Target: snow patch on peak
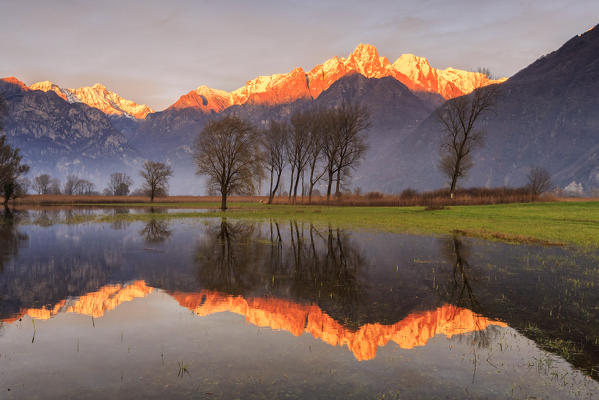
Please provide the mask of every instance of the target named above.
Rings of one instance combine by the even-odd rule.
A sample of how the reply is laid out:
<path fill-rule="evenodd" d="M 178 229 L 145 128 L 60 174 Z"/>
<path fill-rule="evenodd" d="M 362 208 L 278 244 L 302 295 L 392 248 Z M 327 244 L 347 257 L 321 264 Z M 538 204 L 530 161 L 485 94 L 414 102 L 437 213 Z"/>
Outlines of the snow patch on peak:
<path fill-rule="evenodd" d="M 106 87 L 102 84 L 100 83 L 96 83 L 90 87 L 97 90 L 108 91 Z"/>
<path fill-rule="evenodd" d="M 76 103 L 81 102 L 98 109 L 109 115 L 121 115 L 134 118 L 145 118 L 145 116 L 154 111 L 146 105 L 140 105 L 130 100 L 124 99 L 117 94 L 108 90 L 104 85 L 97 83 L 90 87 L 83 87 L 75 89 L 62 88 L 50 81 L 43 81 L 32 84 L 29 89 L 36 90 L 41 90 L 47 92 L 52 91 L 69 103 Z"/>
<path fill-rule="evenodd" d="M 80 100 L 75 96 L 67 89 L 63 89 L 51 81 L 42 81 L 40 82 L 36 82 L 28 87 L 32 90 L 40 90 L 45 92 L 49 92 L 51 91 L 55 93 L 64 100 L 70 103 L 80 102 Z"/>
<path fill-rule="evenodd" d="M 415 69 L 424 70 L 428 70 L 432 68 L 429 63 L 428 59 L 414 55 L 414 54 L 407 53 L 401 55 L 393 64 L 394 68 L 398 70 L 402 70 L 409 71 Z"/>
<path fill-rule="evenodd" d="M 359 58 L 377 58 L 379 57 L 377 48 L 374 46 L 370 44 L 366 44 L 360 43 L 354 50 L 351 54 L 350 57 Z"/>
<path fill-rule="evenodd" d="M 199 95 L 207 95 L 216 96 L 229 97 L 232 95 L 228 92 L 223 90 L 215 89 L 209 87 L 205 85 L 201 85 L 195 89 L 195 92 Z"/>

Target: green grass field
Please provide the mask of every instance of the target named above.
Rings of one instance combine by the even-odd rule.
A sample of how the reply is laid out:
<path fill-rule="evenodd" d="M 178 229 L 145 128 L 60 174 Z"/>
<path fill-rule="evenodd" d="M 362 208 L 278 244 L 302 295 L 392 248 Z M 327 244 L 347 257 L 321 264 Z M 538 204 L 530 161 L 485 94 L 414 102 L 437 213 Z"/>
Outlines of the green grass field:
<path fill-rule="evenodd" d="M 549 245 L 578 245 L 588 247 L 599 247 L 599 202 L 559 202 L 466 206 L 455 206 L 440 210 L 428 211 L 421 207 L 345 207 L 266 205 L 254 203 L 230 203 L 230 209 L 225 212 L 217 211 L 218 203 L 193 203 L 177 204 L 177 207 L 215 208 L 214 212 L 203 214 L 184 212 L 174 212 L 167 214 L 119 215 L 103 217 L 99 220 L 106 221 L 121 218 L 139 220 L 155 218 L 191 218 L 224 217 L 236 219 L 266 220 L 271 219 L 283 221 L 293 219 L 311 222 L 318 224 L 331 224 L 346 228 L 375 230 L 399 233 L 428 234 L 450 234 L 457 231 L 461 234 L 495 240 L 522 243 L 535 243 Z M 155 207 L 172 207 L 172 204 L 164 204 L 156 203 Z"/>

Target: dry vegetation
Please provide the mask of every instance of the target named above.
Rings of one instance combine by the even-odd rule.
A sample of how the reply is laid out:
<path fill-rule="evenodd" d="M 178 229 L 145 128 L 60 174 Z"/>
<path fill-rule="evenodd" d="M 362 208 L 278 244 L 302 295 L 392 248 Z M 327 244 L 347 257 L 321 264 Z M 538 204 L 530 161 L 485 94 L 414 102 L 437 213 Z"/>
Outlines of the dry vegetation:
<path fill-rule="evenodd" d="M 473 188 L 471 189 L 457 189 L 454 200 L 450 198 L 449 189 L 444 189 L 427 192 L 418 192 L 409 189 L 405 190 L 399 195 L 390 195 L 377 192 L 371 192 L 364 194 L 344 194 L 338 198 L 327 202 L 326 196 L 313 196 L 311 205 L 324 205 L 328 204 L 346 206 L 425 206 L 432 209 L 436 209 L 452 205 L 477 205 L 511 203 L 525 203 L 535 201 L 550 201 L 556 199 L 548 194 L 541 198 L 533 199 L 529 191 L 525 188 Z M 287 204 L 288 197 L 276 197 L 272 203 L 279 204 Z M 307 198 L 298 197 L 298 203 L 307 205 Z"/>
<path fill-rule="evenodd" d="M 391 195 L 378 192 L 371 192 L 364 194 L 344 194 L 327 202 L 327 196 L 313 196 L 310 204 L 307 196 L 298 195 L 296 204 L 328 205 L 343 206 L 425 206 L 432 209 L 438 209 L 445 206 L 458 205 L 474 205 L 533 202 L 533 198 L 528 190 L 523 188 L 474 188 L 457 190 L 454 200 L 449 197 L 449 189 L 445 189 L 428 192 L 418 192 L 408 189 L 397 195 Z M 95 196 L 73 195 L 29 195 L 13 201 L 18 205 L 43 205 L 78 204 L 150 204 L 150 198 L 143 196 Z M 220 203 L 221 196 L 169 196 L 167 197 L 156 197 L 155 203 L 179 204 L 204 203 Z M 264 203 L 268 202 L 268 196 L 233 196 L 229 200 L 234 203 Z M 289 196 L 278 196 L 273 199 L 273 204 L 289 204 Z M 546 194 L 540 198 L 534 199 L 534 201 L 549 201 L 558 200 L 554 196 Z"/>

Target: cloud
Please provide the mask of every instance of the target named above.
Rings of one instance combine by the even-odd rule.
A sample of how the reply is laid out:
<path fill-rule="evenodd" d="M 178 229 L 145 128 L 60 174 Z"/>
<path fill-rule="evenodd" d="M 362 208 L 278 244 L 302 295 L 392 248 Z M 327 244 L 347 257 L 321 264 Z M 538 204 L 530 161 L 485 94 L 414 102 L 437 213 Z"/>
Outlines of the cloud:
<path fill-rule="evenodd" d="M 571 37 L 596 24 L 594 16 L 599 15 L 599 1 L 522 2 L 515 0 L 499 2 L 461 1 L 315 1 L 293 2 L 267 1 L 144 1 L 143 6 L 130 0 L 96 2 L 31 0 L 27 2 L 7 2 L 0 17 L 0 36 L 9 40 L 0 41 L 0 76 L 14 75 L 27 82 L 34 80 L 52 80 L 69 87 L 101 82 L 125 97 L 161 110 L 171 104 L 181 95 L 202 84 L 226 90 L 233 90 L 256 76 L 287 72 L 297 66 L 308 69 L 335 55 L 345 56 L 361 41 L 378 46 L 380 54 L 393 60 L 403 53 L 410 52 L 426 57 L 437 67 L 474 68 L 485 65 L 500 75 L 509 76 L 548 51 L 554 50 Z"/>

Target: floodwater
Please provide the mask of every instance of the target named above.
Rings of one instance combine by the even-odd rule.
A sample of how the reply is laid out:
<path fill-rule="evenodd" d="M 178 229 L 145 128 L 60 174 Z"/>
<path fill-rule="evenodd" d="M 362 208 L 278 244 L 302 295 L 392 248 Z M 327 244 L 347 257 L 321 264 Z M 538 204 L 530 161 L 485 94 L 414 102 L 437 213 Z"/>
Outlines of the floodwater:
<path fill-rule="evenodd" d="M 85 217 L 99 210 L 55 209 L 18 210 L 0 219 L 0 399 L 54 399 L 157 398 L 224 399 L 285 398 L 325 399 L 498 398 L 589 399 L 599 397 L 599 253 L 577 249 L 513 245 L 454 236 L 417 236 L 348 230 L 293 221 L 251 223 L 206 217 L 197 219 L 160 219 L 132 222 L 122 218 L 108 223 L 85 222 Z M 100 210 L 100 214 L 121 213 L 128 209 Z"/>

